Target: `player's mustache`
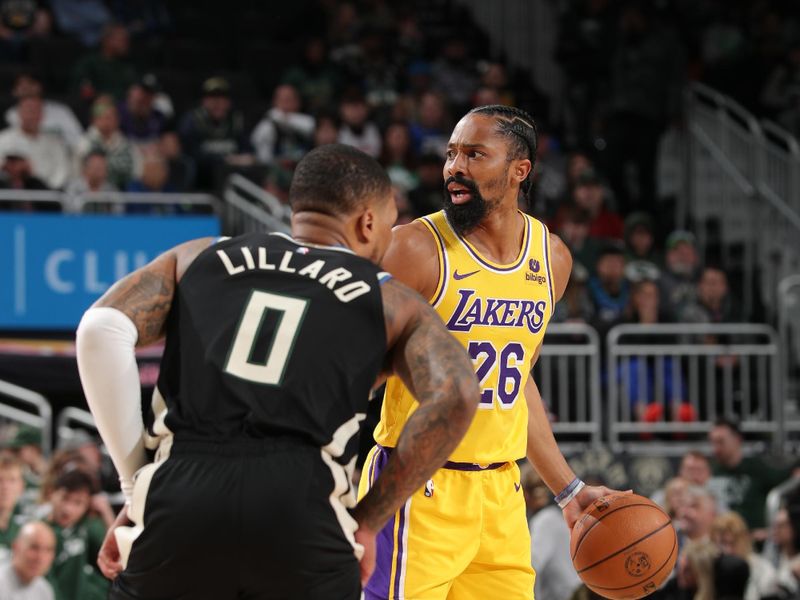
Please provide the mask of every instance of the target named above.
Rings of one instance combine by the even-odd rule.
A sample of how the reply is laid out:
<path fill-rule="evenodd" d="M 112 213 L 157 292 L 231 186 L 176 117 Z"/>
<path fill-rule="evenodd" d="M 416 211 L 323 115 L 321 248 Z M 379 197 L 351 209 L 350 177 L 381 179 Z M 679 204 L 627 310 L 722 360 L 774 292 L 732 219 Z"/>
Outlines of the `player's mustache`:
<path fill-rule="evenodd" d="M 447 187 L 450 183 L 456 183 L 465 187 L 472 193 L 477 193 L 478 191 L 477 184 L 473 181 L 458 175 L 448 177 L 444 183 L 445 196 L 449 194 Z"/>

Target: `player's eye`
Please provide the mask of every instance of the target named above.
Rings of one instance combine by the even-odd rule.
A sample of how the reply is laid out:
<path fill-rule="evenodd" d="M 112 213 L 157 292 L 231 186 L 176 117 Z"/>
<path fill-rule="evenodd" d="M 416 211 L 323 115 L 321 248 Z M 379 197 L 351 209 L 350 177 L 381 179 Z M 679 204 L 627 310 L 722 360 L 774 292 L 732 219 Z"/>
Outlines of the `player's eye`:
<path fill-rule="evenodd" d="M 453 160 L 456 154 L 457 153 L 453 150 L 447 150 L 446 154 L 446 158 L 449 160 Z"/>

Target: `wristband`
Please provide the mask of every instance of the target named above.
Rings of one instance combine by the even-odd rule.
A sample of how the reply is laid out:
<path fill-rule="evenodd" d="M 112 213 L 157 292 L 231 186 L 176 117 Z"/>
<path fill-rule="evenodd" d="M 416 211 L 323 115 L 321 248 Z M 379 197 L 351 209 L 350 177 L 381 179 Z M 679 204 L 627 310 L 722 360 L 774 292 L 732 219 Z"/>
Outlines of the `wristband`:
<path fill-rule="evenodd" d="M 576 477 L 572 482 L 565 487 L 563 491 L 556 496 L 555 501 L 561 509 L 564 509 L 569 503 L 585 486 L 585 483 Z"/>

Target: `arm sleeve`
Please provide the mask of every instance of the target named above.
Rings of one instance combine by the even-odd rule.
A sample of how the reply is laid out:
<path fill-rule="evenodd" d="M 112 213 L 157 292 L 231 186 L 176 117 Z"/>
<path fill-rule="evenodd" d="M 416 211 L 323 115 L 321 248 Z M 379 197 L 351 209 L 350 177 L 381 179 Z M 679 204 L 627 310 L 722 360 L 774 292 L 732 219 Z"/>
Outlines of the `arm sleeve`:
<path fill-rule="evenodd" d="M 144 446 L 144 426 L 141 411 L 141 392 L 138 368 L 135 357 L 135 347 L 139 332 L 133 322 L 119 310 L 108 307 L 90 308 L 84 315 L 78 328 L 76 340 L 78 368 L 85 395 L 99 431 L 120 477 L 121 487 L 128 502 L 131 496 L 134 473 L 147 462 Z"/>

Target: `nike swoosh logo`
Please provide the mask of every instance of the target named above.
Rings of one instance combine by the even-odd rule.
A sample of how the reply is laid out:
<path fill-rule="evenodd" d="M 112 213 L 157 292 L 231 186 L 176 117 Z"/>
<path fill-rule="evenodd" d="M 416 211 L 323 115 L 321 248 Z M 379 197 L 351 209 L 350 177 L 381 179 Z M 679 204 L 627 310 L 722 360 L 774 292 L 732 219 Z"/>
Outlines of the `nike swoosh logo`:
<path fill-rule="evenodd" d="M 517 492 L 519 492 L 521 488 L 521 484 L 515 482 L 514 485 L 516 493 Z"/>
<path fill-rule="evenodd" d="M 459 274 L 457 270 L 456 270 L 453 275 L 454 279 L 459 280 L 461 280 L 471 276 L 479 272 L 479 270 L 463 274 Z"/>

